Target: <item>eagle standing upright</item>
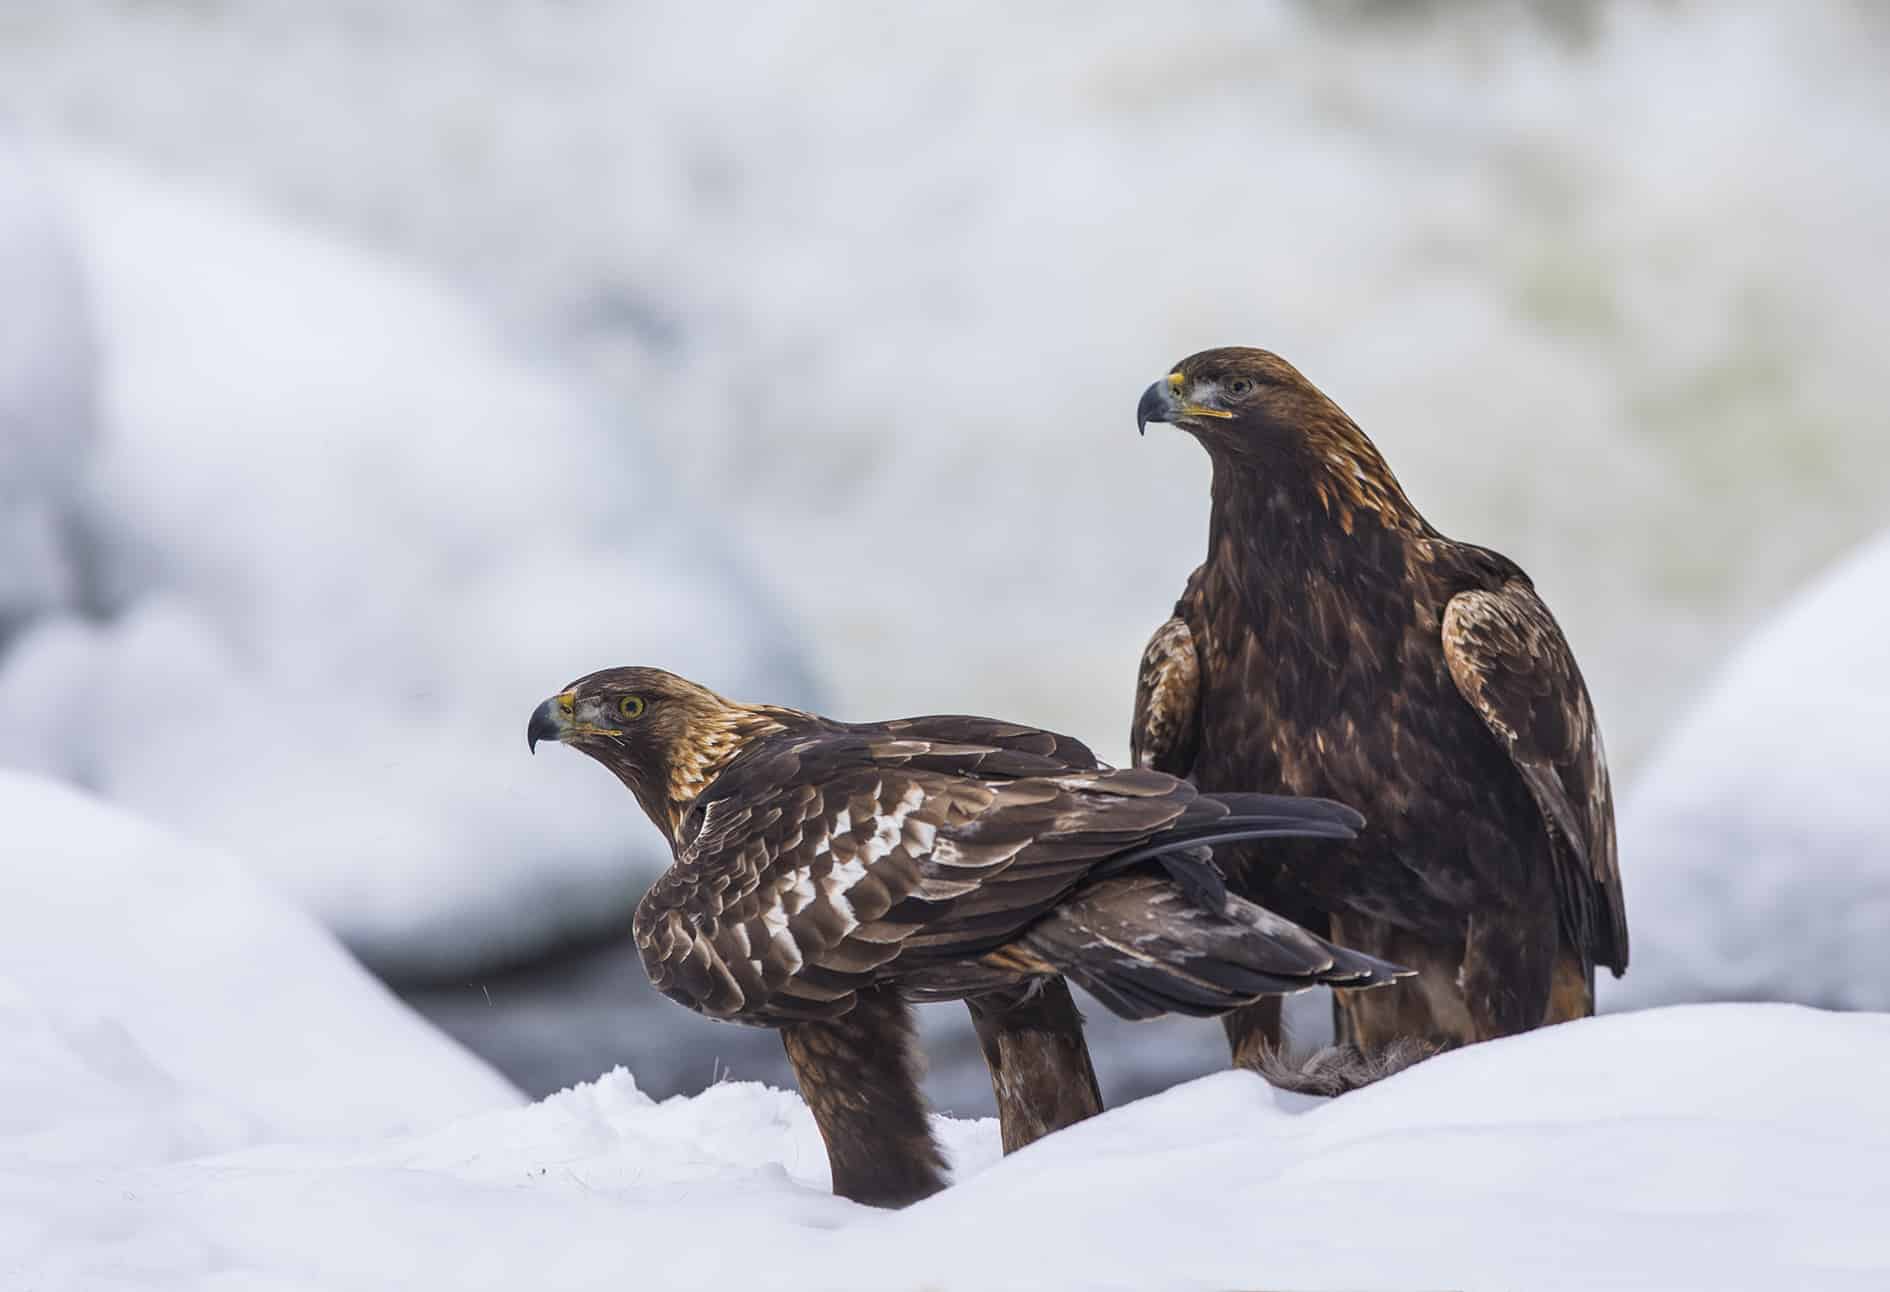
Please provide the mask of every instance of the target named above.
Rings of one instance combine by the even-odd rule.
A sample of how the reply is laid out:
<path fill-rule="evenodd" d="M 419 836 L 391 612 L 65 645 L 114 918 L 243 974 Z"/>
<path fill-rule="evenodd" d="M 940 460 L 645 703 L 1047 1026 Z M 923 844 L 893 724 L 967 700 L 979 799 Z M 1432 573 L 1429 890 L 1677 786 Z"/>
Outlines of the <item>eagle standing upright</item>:
<path fill-rule="evenodd" d="M 1336 991 L 1339 1037 L 1370 1050 L 1410 1037 L 1449 1044 L 1482 1040 L 1593 1013 L 1593 967 L 1626 970 L 1628 942 L 1608 774 L 1591 700 L 1565 637 L 1524 572 L 1501 554 L 1441 536 L 1412 505 L 1377 449 L 1349 417 L 1286 362 L 1265 350 L 1224 347 L 1186 358 L 1142 395 L 1137 423 L 1168 422 L 1197 438 L 1213 466 L 1208 554 L 1142 658 L 1131 741 L 1135 765 L 1191 778 L 1204 792 L 1235 788 L 1337 797 L 1360 808 L 1370 825 L 1316 866 L 1299 866 L 1294 843 L 1225 846 L 1217 854 L 1234 889 L 1341 943 L 1418 968 L 1418 978 L 1372 996 Z M 1224 1018 L 1236 1062 L 1263 1067 L 1280 1039 L 1276 999 Z"/>
<path fill-rule="evenodd" d="M 1065 974 L 1122 1017 L 1221 1013 L 1268 995 L 1324 984 L 1387 984 L 1404 971 L 1337 947 L 1226 891 L 1207 849 L 1229 839 L 1288 836 L 1349 840 L 1361 822 L 1349 807 L 1321 800 L 1241 793 L 1211 794 L 1157 771 L 1101 767 L 1082 743 L 1034 728 L 979 717 L 941 716 L 847 725 L 792 709 L 736 703 L 663 670 L 625 667 L 588 675 L 537 708 L 527 729 L 532 743 L 555 738 L 594 758 L 619 777 L 670 841 L 675 861 L 638 903 L 632 930 L 651 982 L 670 999 L 712 1017 L 781 1029 L 785 1048 L 827 1146 L 836 1193 L 879 1205 L 900 1205 L 935 1191 L 944 1181 L 914 1071 L 908 999 L 967 999 L 1045 989 Z M 1039 1052 L 1069 1082 L 1089 1077 L 1079 1031 L 1073 1048 Z"/>

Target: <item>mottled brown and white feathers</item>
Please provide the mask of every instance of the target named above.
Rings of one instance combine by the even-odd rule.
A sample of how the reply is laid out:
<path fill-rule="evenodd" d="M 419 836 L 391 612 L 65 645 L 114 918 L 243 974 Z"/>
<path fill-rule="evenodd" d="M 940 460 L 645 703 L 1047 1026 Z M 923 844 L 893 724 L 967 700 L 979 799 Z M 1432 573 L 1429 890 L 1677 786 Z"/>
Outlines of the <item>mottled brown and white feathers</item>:
<path fill-rule="evenodd" d="M 1341 951 L 1227 893 L 1207 849 L 1220 841 L 1266 837 L 1351 839 L 1360 821 L 1351 809 L 1327 800 L 1241 793 L 1209 794 L 1161 772 L 1103 767 L 1085 745 L 1066 736 L 992 719 L 950 715 L 855 725 L 785 709 L 737 704 L 658 670 L 623 668 L 582 679 L 534 715 L 534 738 L 557 737 L 604 763 L 636 791 L 650 818 L 670 833 L 675 860 L 638 905 L 633 932 L 654 985 L 673 999 L 708 1015 L 767 1026 L 843 1015 L 864 989 L 891 983 L 918 997 L 970 996 L 1033 977 L 1070 972 L 1134 1017 L 1156 1004 L 1188 1012 L 1222 1011 L 1254 997 L 1334 981 L 1365 987 L 1395 976 L 1391 965 Z"/>
<path fill-rule="evenodd" d="M 1258 796 L 1209 796 L 1174 778 L 1142 771 L 1070 766 L 1019 744 L 964 743 L 966 719 L 950 719 L 951 740 L 921 739 L 909 723 L 890 731 L 819 727 L 758 737 L 724 770 L 685 820 L 675 863 L 639 905 L 635 933 L 654 984 L 672 998 L 709 1015 L 762 1024 L 838 1015 L 850 1008 L 855 993 L 879 982 L 898 982 L 917 997 L 967 996 L 1024 977 L 1066 973 L 1093 989 L 1107 979 L 1204 976 L 1205 988 L 1175 985 L 1166 1008 L 1213 1013 L 1252 998 L 1334 980 L 1367 985 L 1389 974 L 1388 966 L 1350 957 L 1285 924 L 1249 918 L 1244 901 L 1188 921 L 1185 907 L 1218 884 L 1176 882 L 1173 873 L 1212 869 L 1207 856 L 1188 850 L 1194 841 L 1273 834 L 1349 838 L 1356 818 L 1338 805 Z M 1159 1010 L 1121 1005 L 1139 990 L 1151 1001 L 1163 999 L 1160 986 L 1127 987 L 1124 994 L 1097 991 L 1105 1004 L 1137 1018 Z M 1137 878 L 1165 900 L 1119 900 Z M 1145 941 L 1133 948 L 1109 929 L 1132 926 Z M 1158 927 L 1168 940 L 1158 947 L 1147 940 Z"/>

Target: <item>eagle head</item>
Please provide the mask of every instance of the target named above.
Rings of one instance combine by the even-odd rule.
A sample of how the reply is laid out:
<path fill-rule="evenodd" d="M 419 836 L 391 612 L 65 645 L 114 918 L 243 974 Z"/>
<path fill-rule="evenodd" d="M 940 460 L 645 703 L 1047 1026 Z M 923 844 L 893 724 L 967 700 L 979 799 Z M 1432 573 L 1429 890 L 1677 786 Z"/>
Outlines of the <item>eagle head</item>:
<path fill-rule="evenodd" d="M 1301 434 L 1335 420 L 1350 425 L 1343 412 L 1288 362 L 1269 351 L 1246 347 L 1226 347 L 1199 352 L 1177 363 L 1166 376 L 1150 385 L 1142 396 L 1137 409 L 1138 430 L 1145 433 L 1148 422 L 1167 422 L 1196 436 L 1211 451 L 1263 450 L 1269 441 Z"/>
<path fill-rule="evenodd" d="M 1216 463 L 1217 479 L 1224 465 L 1233 479 L 1250 479 L 1256 470 L 1282 484 L 1305 480 L 1324 503 L 1324 511 L 1349 529 L 1361 510 L 1376 514 L 1385 524 L 1408 528 L 1423 524 L 1376 447 L 1351 418 L 1289 363 L 1269 351 L 1244 346 L 1206 350 L 1184 359 L 1142 394 L 1137 411 L 1138 430 L 1145 432 L 1148 422 L 1167 422 L 1195 436 Z"/>
<path fill-rule="evenodd" d="M 648 666 L 605 669 L 579 679 L 535 708 L 528 725 L 528 742 L 533 751 L 541 740 L 557 740 L 600 762 L 630 788 L 654 823 L 673 838 L 696 797 L 754 736 L 781 729 L 780 711 L 739 704 L 676 674 Z"/>

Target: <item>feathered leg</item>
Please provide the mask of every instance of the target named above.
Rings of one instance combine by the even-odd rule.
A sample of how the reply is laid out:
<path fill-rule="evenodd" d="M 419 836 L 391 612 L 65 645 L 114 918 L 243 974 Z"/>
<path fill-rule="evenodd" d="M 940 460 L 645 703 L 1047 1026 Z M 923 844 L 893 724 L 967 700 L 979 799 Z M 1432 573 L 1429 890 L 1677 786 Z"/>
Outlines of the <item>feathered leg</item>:
<path fill-rule="evenodd" d="M 1542 1025 L 1550 1006 L 1558 937 L 1553 906 L 1546 900 L 1534 906 L 1487 914 L 1479 910 L 1467 921 L 1464 960 L 1458 977 L 1478 1040 L 1514 1035 Z"/>
<path fill-rule="evenodd" d="M 1463 943 L 1431 941 L 1380 920 L 1353 913 L 1332 916 L 1332 937 L 1346 945 L 1417 969 L 1418 977 L 1381 992 L 1334 991 L 1335 1042 L 1370 1052 L 1382 1050 L 1405 1038 L 1417 1038 L 1441 1049 L 1469 1043 L 1479 1038 L 1458 977 L 1465 956 Z"/>
<path fill-rule="evenodd" d="M 1595 970 L 1582 957 L 1563 946 L 1559 953 L 1554 967 L 1549 1005 L 1543 1021 L 1545 1025 L 1591 1016 L 1595 1013 L 1593 979 Z"/>
<path fill-rule="evenodd" d="M 1280 1052 L 1282 1025 L 1282 998 L 1273 995 L 1223 1014 L 1221 1021 L 1229 1043 L 1232 1062 L 1235 1067 L 1258 1071 L 1262 1069 L 1269 1056 Z"/>
<path fill-rule="evenodd" d="M 918 1080 L 918 1066 L 910 1008 L 894 989 L 883 987 L 861 992 L 852 1011 L 834 1020 L 792 1024 L 782 1029 L 783 1043 L 803 1096 L 812 1111 L 829 1153 L 834 1193 L 869 1205 L 898 1208 L 936 1192 L 946 1185 L 943 1157 L 931 1134 Z"/>
<path fill-rule="evenodd" d="M 1083 1035 L 1082 1020 L 1065 981 L 1058 977 L 1018 985 L 967 999 L 991 1078 L 999 1116 L 1004 1153 L 1008 1154 L 1048 1134 L 1099 1113 L 1103 1107 L 1099 1087 Z"/>

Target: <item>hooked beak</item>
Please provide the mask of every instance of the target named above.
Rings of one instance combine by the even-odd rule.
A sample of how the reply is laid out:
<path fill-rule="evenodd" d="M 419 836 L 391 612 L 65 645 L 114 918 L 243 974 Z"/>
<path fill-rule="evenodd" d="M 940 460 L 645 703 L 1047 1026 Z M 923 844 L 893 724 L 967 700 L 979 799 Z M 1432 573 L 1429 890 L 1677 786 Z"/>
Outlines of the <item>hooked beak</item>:
<path fill-rule="evenodd" d="M 1183 402 L 1180 394 L 1187 380 L 1181 373 L 1177 372 L 1153 383 L 1143 393 L 1137 408 L 1138 434 L 1146 434 L 1146 424 L 1153 422 L 1176 424 L 1191 419 L 1203 418 L 1230 419 L 1235 415 L 1228 411 L 1203 405 L 1193 405 Z"/>
<path fill-rule="evenodd" d="M 528 725 L 528 744 L 533 753 L 540 740 L 554 740 L 562 742 L 574 729 L 575 694 L 568 691 L 545 701 L 534 710 Z"/>
<path fill-rule="evenodd" d="M 1174 395 L 1174 389 L 1169 378 L 1152 383 L 1141 396 L 1137 409 L 1138 434 L 1145 435 L 1147 424 L 1151 422 L 1165 423 L 1170 421 L 1177 407 Z"/>

